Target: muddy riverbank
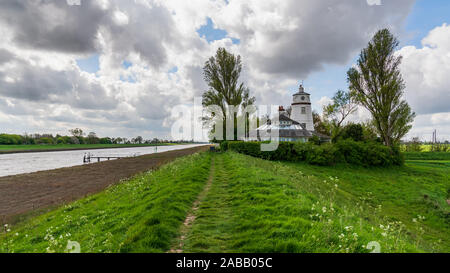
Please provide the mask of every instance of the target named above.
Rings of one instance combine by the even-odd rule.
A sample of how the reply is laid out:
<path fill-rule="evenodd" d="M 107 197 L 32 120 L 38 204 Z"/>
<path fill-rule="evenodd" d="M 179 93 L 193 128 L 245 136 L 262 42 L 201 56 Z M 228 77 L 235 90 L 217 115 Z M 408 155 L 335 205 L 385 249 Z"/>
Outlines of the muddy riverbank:
<path fill-rule="evenodd" d="M 208 145 L 180 150 L 177 150 L 129 158 L 79 166 L 12 176 L 0 177 L 0 222 L 4 223 L 14 221 L 21 215 L 51 207 L 71 202 L 89 195 L 100 192 L 109 186 L 142 172 L 154 169 L 179 157 L 188 155 L 209 149 Z"/>

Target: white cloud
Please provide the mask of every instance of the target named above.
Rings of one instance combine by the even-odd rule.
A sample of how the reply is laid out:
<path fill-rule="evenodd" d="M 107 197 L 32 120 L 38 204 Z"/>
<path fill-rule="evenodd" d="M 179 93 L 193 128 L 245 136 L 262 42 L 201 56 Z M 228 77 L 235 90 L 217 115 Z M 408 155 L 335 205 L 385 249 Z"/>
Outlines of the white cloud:
<path fill-rule="evenodd" d="M 323 107 L 332 103 L 333 101 L 332 99 L 326 96 L 321 97 L 317 102 L 316 105 L 317 105 L 319 109 L 323 109 Z"/>
<path fill-rule="evenodd" d="M 253 70 L 259 73 L 292 78 L 305 78 L 312 72 L 322 68 L 324 64 L 346 64 L 367 42 L 376 31 L 383 27 L 390 27 L 394 32 L 400 28 L 414 2 L 409 0 L 390 1 L 381 6 L 371 6 L 359 0 L 338 1 L 334 0 L 309 1 L 305 0 L 287 0 L 283 1 L 271 0 L 264 1 L 254 0 L 244 1 L 230 0 L 228 5 L 221 10 L 213 19 L 218 26 L 229 31 L 230 35 L 240 39 L 242 44 L 241 48 L 242 54 L 246 56 Z"/>
<path fill-rule="evenodd" d="M 382 3 L 382 1 L 380 0 L 367 0 L 368 5 L 381 5 Z"/>
<path fill-rule="evenodd" d="M 422 48 L 417 48 L 413 46 L 408 46 L 401 49 L 397 52 L 403 56 L 403 61 L 401 66 L 401 70 L 406 84 L 405 96 L 412 108 L 418 115 L 417 119 L 411 132 L 408 137 L 419 136 L 426 136 L 427 139 L 431 138 L 432 131 L 437 128 L 443 138 L 450 139 L 450 76 L 450 25 L 444 24 L 432 30 L 429 33 L 422 41 Z"/>
<path fill-rule="evenodd" d="M 341 0 L 308 1 L 304 0 L 268 1 L 206 0 L 148 0 L 126 1 L 117 0 L 87 1 L 71 6 L 63 1 L 31 1 L 3 0 L 0 5 L 0 86 L 0 127 L 17 131 L 46 131 L 67 133 L 67 128 L 80 127 L 96 131 L 101 135 L 121 135 L 129 137 L 138 134 L 153 136 L 169 136 L 170 107 L 182 103 L 190 104 L 194 96 L 201 95 L 206 88 L 202 74 L 203 64 L 221 45 L 242 56 L 244 64 L 243 78 L 260 104 L 286 104 L 291 102 L 292 96 L 289 88 L 327 64 L 345 64 L 364 46 L 375 31 L 384 26 L 390 26 L 395 31 L 400 29 L 415 0 L 388 1 L 378 5 L 379 1 Z M 228 38 L 210 43 L 198 36 L 196 30 L 206 23 L 208 16 L 218 28 L 228 31 Z M 94 54 L 99 54 L 100 70 L 94 75 L 81 71 L 76 64 L 76 59 L 88 58 Z M 443 46 L 442 35 L 429 35 L 430 51 Z M 240 44 L 233 44 L 229 37 L 240 39 Z M 123 67 L 123 61 L 133 64 L 128 69 Z M 167 72 L 177 66 L 175 74 Z"/>
<path fill-rule="evenodd" d="M 419 114 L 425 114 L 443 112 L 450 112 L 450 89 L 450 26 L 445 24 L 432 30 L 422 41 L 423 48 L 417 48 L 413 46 L 406 46 L 397 52 L 403 56 L 401 68 L 406 84 L 406 97 L 415 111 Z"/>

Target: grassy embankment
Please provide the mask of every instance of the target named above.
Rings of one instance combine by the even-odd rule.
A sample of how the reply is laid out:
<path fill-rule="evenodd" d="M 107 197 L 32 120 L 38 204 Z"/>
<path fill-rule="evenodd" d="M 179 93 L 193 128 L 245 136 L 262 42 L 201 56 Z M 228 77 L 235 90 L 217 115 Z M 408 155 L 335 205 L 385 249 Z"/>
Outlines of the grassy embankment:
<path fill-rule="evenodd" d="M 363 252 L 369 242 L 375 241 L 380 244 L 382 252 L 428 252 L 439 251 L 450 252 L 450 225 L 449 218 L 450 208 L 446 202 L 450 189 L 449 164 L 445 165 L 408 163 L 407 166 L 386 169 L 376 168 L 367 169 L 341 166 L 331 167 L 320 167 L 299 163 L 271 162 L 231 153 L 219 157 L 216 166 L 217 175 L 213 183 L 210 193 L 199 211 L 184 249 L 189 252 L 214 252 L 219 251 L 260 252 Z"/>
<path fill-rule="evenodd" d="M 3 153 L 30 151 L 37 152 L 41 151 L 62 150 L 72 150 L 91 149 L 124 148 L 143 147 L 152 146 L 156 146 L 156 144 L 78 144 L 80 145 L 72 144 L 58 144 L 54 145 L 0 145 L 0 154 Z M 162 143 L 157 146 L 179 145 L 178 144 Z"/>
<path fill-rule="evenodd" d="M 220 154 L 202 154 L 180 159 L 155 172 L 142 175 L 97 195 L 84 199 L 55 211 L 20 224 L 7 233 L 0 236 L 0 251 L 31 252 L 63 251 L 68 239 L 79 242 L 83 252 L 165 252 L 179 243 L 180 228 L 194 201 L 206 184 L 210 171 L 211 161 L 214 156 L 215 165 L 211 187 L 194 213 L 196 220 L 186 233 L 183 250 L 187 252 L 369 252 L 366 248 L 369 242 L 378 242 L 381 252 L 450 252 L 450 207 L 445 200 L 450 199 L 450 163 L 433 161 L 427 162 L 407 161 L 406 166 L 390 168 L 366 168 L 342 166 L 320 167 L 298 163 L 272 162 L 230 152 Z"/>
<path fill-rule="evenodd" d="M 62 207 L 54 211 L 23 222 L 14 227 L 6 227 L 5 230 L 12 229 L 8 232 L 0 234 L 0 252 L 64 252 L 69 240 L 80 242 L 82 252 L 159 252 L 167 250 L 171 241 L 177 235 L 179 227 L 197 196 L 206 183 L 209 175 L 211 156 L 207 152 L 177 159 L 173 162 L 163 166 L 157 171 L 143 174 L 110 188 L 103 192 Z"/>

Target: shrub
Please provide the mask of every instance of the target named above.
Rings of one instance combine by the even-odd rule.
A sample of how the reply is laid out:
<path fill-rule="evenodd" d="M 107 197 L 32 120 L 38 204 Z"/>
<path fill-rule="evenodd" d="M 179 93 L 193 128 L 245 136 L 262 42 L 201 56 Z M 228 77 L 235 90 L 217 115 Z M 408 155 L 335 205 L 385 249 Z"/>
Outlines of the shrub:
<path fill-rule="evenodd" d="M 0 145 L 18 145 L 23 144 L 23 139 L 22 137 L 18 135 L 6 134 L 0 134 Z"/>
<path fill-rule="evenodd" d="M 309 139 L 308 142 L 309 142 L 315 145 L 320 145 L 321 143 L 321 141 L 319 137 L 315 135 Z"/>
<path fill-rule="evenodd" d="M 296 155 L 296 161 L 306 161 L 308 155 L 311 151 L 313 149 L 314 145 L 310 143 L 307 144 L 298 142 L 293 144 L 293 150 Z"/>
<path fill-rule="evenodd" d="M 362 125 L 358 124 L 350 124 L 346 126 L 345 126 L 342 132 L 341 137 L 343 139 L 351 139 L 355 141 L 363 141 L 364 139 L 364 132 Z"/>
<path fill-rule="evenodd" d="M 74 137 L 70 137 L 70 142 L 68 143 L 73 144 L 78 144 L 76 145 L 80 144 L 79 138 L 72 136 Z"/>
<path fill-rule="evenodd" d="M 113 143 L 111 138 L 107 137 L 103 138 L 100 139 L 100 144 L 111 144 Z"/>
<path fill-rule="evenodd" d="M 220 147 L 221 151 L 227 151 L 228 149 L 228 141 L 223 141 L 220 143 Z"/>
<path fill-rule="evenodd" d="M 433 152 L 448 152 L 449 150 L 450 149 L 448 144 L 434 143 L 433 145 L 432 143 L 431 150 Z"/>
<path fill-rule="evenodd" d="M 309 164 L 316 165 L 325 166 L 334 165 L 336 162 L 336 154 L 337 152 L 334 146 L 330 144 L 329 144 L 321 146 L 316 146 L 318 145 L 313 146 L 309 153 L 307 155 L 307 160 L 306 160 Z"/>
<path fill-rule="evenodd" d="M 364 154 L 364 143 L 352 141 L 354 140 L 344 140 L 340 141 L 335 144 L 339 152 L 339 154 L 345 162 L 350 163 L 348 164 L 360 165 L 363 160 Z"/>
<path fill-rule="evenodd" d="M 37 141 L 38 144 L 53 144 L 53 139 L 48 137 L 41 137 L 43 138 L 39 138 Z"/>
<path fill-rule="evenodd" d="M 344 163 L 363 166 L 380 166 L 403 165 L 404 160 L 399 148 L 390 148 L 375 142 L 363 143 L 365 142 L 358 142 L 348 139 L 339 142 L 335 144 L 315 145 L 311 143 L 289 142 L 280 142 L 277 151 L 264 152 L 260 150 L 262 142 L 225 141 L 220 144 L 223 151 L 230 150 L 256 157 L 269 160 L 286 161 L 291 161 L 295 162 L 304 161 L 310 164 L 323 166 L 332 165 L 339 163 Z"/>

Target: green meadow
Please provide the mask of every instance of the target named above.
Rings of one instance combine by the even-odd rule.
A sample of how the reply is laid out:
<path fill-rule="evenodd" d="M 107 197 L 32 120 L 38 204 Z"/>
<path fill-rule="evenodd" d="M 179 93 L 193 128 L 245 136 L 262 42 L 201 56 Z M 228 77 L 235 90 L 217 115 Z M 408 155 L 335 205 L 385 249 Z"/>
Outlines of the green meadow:
<path fill-rule="evenodd" d="M 284 253 L 321 252 L 450 252 L 450 207 L 447 202 L 450 198 L 450 160 L 422 159 L 407 160 L 406 166 L 386 168 L 368 168 L 340 165 L 329 167 L 314 166 L 301 163 L 267 161 L 233 152 L 217 153 L 206 152 L 178 159 L 156 171 L 142 174 L 109 188 L 103 192 L 64 206 L 53 211 L 4 228 L 0 236 L 0 252 L 65 252 L 68 241 L 76 241 L 81 245 L 81 252 L 167 252 L 181 246 L 182 252 L 280 252 Z M 192 224 L 186 225 L 185 220 L 188 215 L 194 215 Z M 194 202 L 199 205 L 192 210 Z"/>

